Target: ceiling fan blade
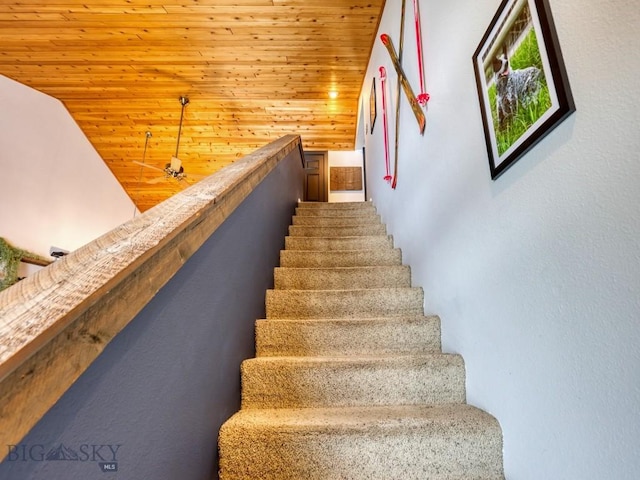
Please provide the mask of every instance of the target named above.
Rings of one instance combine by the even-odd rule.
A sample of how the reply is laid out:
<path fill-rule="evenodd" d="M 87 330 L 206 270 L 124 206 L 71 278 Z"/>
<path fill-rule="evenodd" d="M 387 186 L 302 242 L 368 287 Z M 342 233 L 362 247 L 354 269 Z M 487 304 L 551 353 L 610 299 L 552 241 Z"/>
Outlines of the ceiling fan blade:
<path fill-rule="evenodd" d="M 150 184 L 155 184 L 163 182 L 169 179 L 166 177 L 155 177 L 157 178 L 150 179 L 145 181 L 145 183 Z"/>
<path fill-rule="evenodd" d="M 160 168 L 134 160 L 133 163 L 137 164 L 141 166 L 149 168 L 162 172 L 164 172 L 164 170 Z"/>

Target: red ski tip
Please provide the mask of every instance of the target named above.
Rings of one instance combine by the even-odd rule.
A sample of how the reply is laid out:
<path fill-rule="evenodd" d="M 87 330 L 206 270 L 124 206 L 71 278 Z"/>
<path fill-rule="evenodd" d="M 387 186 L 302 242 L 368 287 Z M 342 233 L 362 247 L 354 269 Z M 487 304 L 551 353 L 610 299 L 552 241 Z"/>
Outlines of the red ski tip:
<path fill-rule="evenodd" d="M 382 34 L 380 37 L 382 42 L 386 45 L 390 42 L 390 38 L 388 34 Z"/>
<path fill-rule="evenodd" d="M 428 102 L 430 99 L 430 95 L 427 93 L 422 93 L 417 96 L 417 100 L 420 105 L 425 106 Z"/>

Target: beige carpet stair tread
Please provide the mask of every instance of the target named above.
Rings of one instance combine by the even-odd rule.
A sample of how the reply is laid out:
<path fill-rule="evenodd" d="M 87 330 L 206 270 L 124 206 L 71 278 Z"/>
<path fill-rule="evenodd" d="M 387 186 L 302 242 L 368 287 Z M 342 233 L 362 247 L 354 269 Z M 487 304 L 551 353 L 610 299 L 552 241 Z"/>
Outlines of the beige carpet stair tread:
<path fill-rule="evenodd" d="M 449 404 L 434 406 L 414 405 L 357 407 L 343 408 L 285 409 L 255 409 L 239 411 L 230 419 L 230 423 L 243 424 L 250 428 L 263 426 L 276 428 L 281 432 L 311 429 L 319 433 L 323 431 L 340 433 L 374 431 L 381 429 L 386 433 L 397 431 L 403 431 L 407 428 L 413 431 L 431 427 L 440 428 L 455 425 L 461 429 L 472 431 L 481 431 L 498 428 L 497 422 L 492 416 L 477 408 L 467 404 Z"/>
<path fill-rule="evenodd" d="M 256 321 L 256 356 L 346 356 L 399 355 L 441 352 L 440 331 L 440 319 L 435 316 L 418 316 L 414 317 L 381 318 L 280 320 L 276 319 Z"/>
<path fill-rule="evenodd" d="M 342 290 L 266 290 L 266 319 L 277 318 L 342 318 L 365 317 L 406 316 L 423 315 L 423 304 L 424 294 L 421 288 L 382 288 L 378 289 Z"/>
<path fill-rule="evenodd" d="M 306 216 L 294 216 L 292 219 L 292 225 L 324 227 L 342 227 L 368 225 L 381 225 L 380 217 L 378 215 L 352 216 L 347 217 L 345 216 L 336 217 L 332 216 Z"/>
<path fill-rule="evenodd" d="M 295 217 L 359 217 L 376 216 L 378 215 L 375 208 L 343 208 L 323 209 L 303 208 L 297 207 L 295 210 Z"/>
<path fill-rule="evenodd" d="M 326 202 L 299 202 L 297 208 L 304 209 L 304 208 L 321 209 L 327 210 L 342 209 L 352 209 L 367 210 L 376 209 L 372 202 L 334 202 L 330 203 Z"/>
<path fill-rule="evenodd" d="M 220 445 L 222 454 L 220 466 L 223 479 L 301 480 L 363 479 L 390 480 L 503 480 L 501 457 L 502 443 L 500 427 L 493 417 L 478 409 L 467 405 L 444 405 L 440 406 L 409 406 L 313 409 L 244 410 L 235 415 L 223 428 Z"/>
<path fill-rule="evenodd" d="M 357 236 L 386 235 L 386 226 L 382 224 L 375 224 L 371 225 L 362 225 L 335 227 L 310 226 L 290 225 L 289 228 L 289 235 L 292 236 L 315 237 L 334 237 Z"/>
<path fill-rule="evenodd" d="M 383 288 L 388 287 L 411 287 L 411 272 L 409 266 L 399 265 L 391 265 L 389 266 L 367 266 L 357 267 L 313 268 L 303 267 L 297 268 L 279 267 L 274 269 L 274 289 L 318 290 L 322 289 L 326 290 L 347 289 Z"/>
<path fill-rule="evenodd" d="M 293 237 L 289 236 L 285 237 L 285 250 L 306 250 L 321 251 L 344 250 L 357 250 L 361 249 L 372 250 L 388 248 L 393 248 L 393 238 L 388 235 L 359 235 L 361 236 L 331 237 Z"/>
<path fill-rule="evenodd" d="M 242 408 L 295 408 L 380 405 L 432 405 L 444 403 L 465 403 L 465 380 L 464 363 L 460 355 L 438 354 L 423 355 L 357 358 L 323 357 L 262 357 L 246 360 L 242 365 Z"/>
<path fill-rule="evenodd" d="M 402 264 L 402 254 L 400 249 L 379 249 L 377 250 L 325 251 L 316 251 L 282 250 L 280 253 L 280 266 L 285 267 L 311 268 L 318 267 L 344 267 L 367 266 L 389 266 Z"/>

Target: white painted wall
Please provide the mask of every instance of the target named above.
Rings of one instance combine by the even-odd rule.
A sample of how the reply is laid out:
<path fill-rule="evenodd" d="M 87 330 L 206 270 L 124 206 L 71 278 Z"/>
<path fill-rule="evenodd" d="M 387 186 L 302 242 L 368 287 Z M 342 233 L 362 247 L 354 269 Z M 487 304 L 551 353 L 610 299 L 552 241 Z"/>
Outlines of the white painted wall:
<path fill-rule="evenodd" d="M 135 212 L 133 203 L 60 101 L 0 75 L 0 179 L 0 236 L 15 246 L 49 258 L 49 246 L 60 247 L 71 251 L 87 243 L 131 218 Z"/>
<path fill-rule="evenodd" d="M 496 415 L 503 428 L 506 476 L 511 480 L 561 479 L 565 480 L 640 479 L 640 180 L 640 82 L 636 79 L 640 68 L 640 11 L 635 0 L 550 1 L 577 108 L 576 112 L 495 182 L 490 177 L 471 57 L 501 1 L 497 0 L 421 0 L 428 91 L 431 95 L 426 135 L 420 137 L 406 101 L 402 102 L 400 176 L 395 192 L 383 180 L 382 128 L 366 134 L 368 191 L 412 270 L 414 284 L 425 287 L 425 309 L 442 317 L 444 350 L 463 353 L 466 361 L 468 401 Z M 371 79 L 383 64 L 396 80 L 385 48 L 376 41 L 360 101 L 367 102 Z M 409 79 L 417 79 L 410 1 L 408 5 L 404 63 Z M 399 32 L 399 0 L 388 1 L 379 31 L 389 33 L 397 43 Z"/>
<path fill-rule="evenodd" d="M 336 167 L 363 167 L 363 157 L 361 149 L 354 151 L 328 151 L 328 162 L 329 168 Z M 357 191 L 331 191 L 331 186 L 329 180 L 329 189 L 328 202 L 355 202 L 364 201 L 364 189 Z"/>

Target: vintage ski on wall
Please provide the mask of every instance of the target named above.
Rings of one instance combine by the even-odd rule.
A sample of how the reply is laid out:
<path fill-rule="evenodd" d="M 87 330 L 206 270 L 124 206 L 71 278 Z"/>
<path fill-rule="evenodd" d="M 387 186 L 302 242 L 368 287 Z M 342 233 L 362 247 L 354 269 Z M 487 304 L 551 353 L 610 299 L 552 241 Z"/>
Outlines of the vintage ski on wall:
<path fill-rule="evenodd" d="M 397 73 L 400 84 L 408 100 L 419 126 L 420 134 L 423 134 L 426 126 L 426 119 L 424 113 L 417 100 L 417 98 L 413 91 L 401 66 L 391 38 L 386 34 L 382 34 L 381 37 L 382 42 L 388 50 L 393 65 Z"/>

